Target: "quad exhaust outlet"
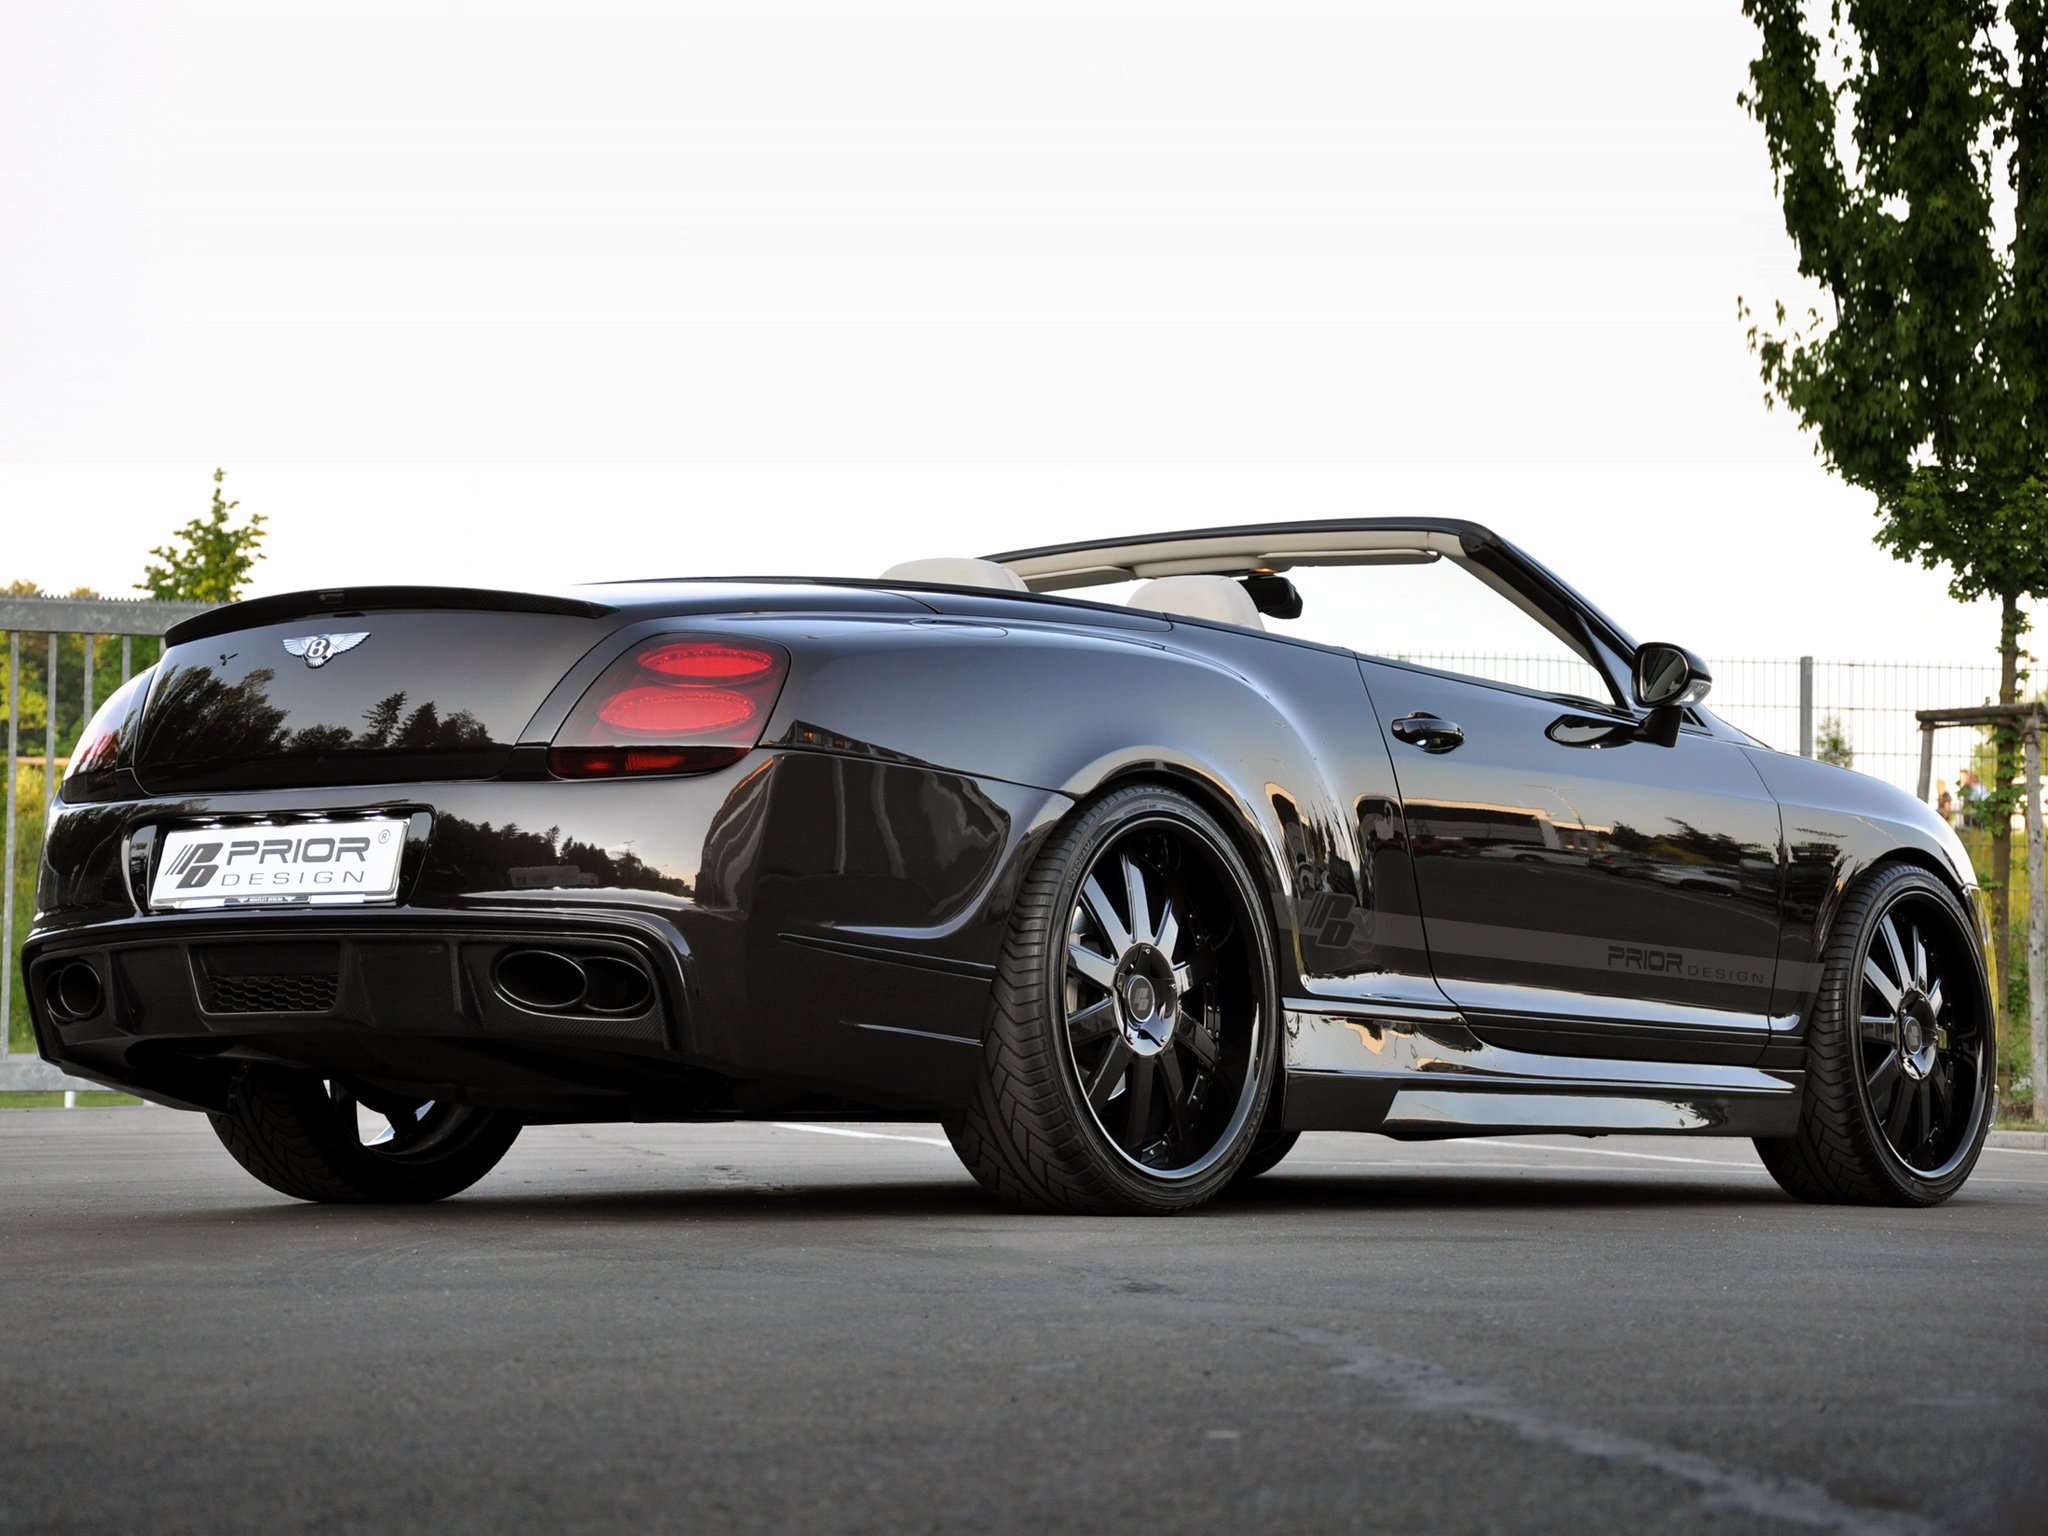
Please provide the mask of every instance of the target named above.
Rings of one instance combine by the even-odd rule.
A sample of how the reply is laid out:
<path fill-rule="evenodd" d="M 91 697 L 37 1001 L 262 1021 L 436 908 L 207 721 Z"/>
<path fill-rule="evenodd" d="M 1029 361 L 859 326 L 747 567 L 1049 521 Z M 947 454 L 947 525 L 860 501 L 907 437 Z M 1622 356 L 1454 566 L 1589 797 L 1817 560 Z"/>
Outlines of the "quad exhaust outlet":
<path fill-rule="evenodd" d="M 653 985 L 644 971 L 630 960 L 609 953 L 592 952 L 579 955 L 551 949 L 523 948 L 504 952 L 494 966 L 494 985 L 501 998 L 530 1013 L 632 1015 L 644 1012 L 653 1000 Z"/>

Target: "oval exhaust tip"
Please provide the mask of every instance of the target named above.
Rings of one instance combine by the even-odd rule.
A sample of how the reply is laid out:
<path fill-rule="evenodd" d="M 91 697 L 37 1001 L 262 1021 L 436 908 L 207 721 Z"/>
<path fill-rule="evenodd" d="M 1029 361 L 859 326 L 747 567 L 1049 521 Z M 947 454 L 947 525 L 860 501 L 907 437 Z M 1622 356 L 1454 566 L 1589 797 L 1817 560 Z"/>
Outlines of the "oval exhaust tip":
<path fill-rule="evenodd" d="M 91 965 L 81 961 L 73 961 L 57 969 L 46 984 L 46 997 L 53 1013 L 67 1021 L 83 1020 L 99 1013 L 103 997 L 103 989 L 98 973 Z"/>
<path fill-rule="evenodd" d="M 582 966 L 573 958 L 551 950 L 525 949 L 510 951 L 500 957 L 495 968 L 495 984 L 500 994 L 518 1007 L 537 1012 L 561 1012 L 581 1003 L 590 983 Z"/>
<path fill-rule="evenodd" d="M 609 955 L 596 955 L 584 962 L 589 984 L 584 1005 L 593 1012 L 618 1015 L 635 1015 L 645 1012 L 653 1000 L 652 982 L 640 967 L 625 959 Z"/>

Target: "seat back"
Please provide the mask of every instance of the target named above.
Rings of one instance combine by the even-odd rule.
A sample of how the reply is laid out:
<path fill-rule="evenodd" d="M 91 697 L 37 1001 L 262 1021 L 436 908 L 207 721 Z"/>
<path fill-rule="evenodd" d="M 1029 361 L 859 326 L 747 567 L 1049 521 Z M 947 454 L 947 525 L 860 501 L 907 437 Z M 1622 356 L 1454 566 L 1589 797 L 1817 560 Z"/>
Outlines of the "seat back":
<path fill-rule="evenodd" d="M 1226 623 L 1264 630 L 1262 619 L 1250 596 L 1239 583 L 1227 577 L 1210 575 L 1190 575 L 1158 578 L 1145 583 L 1128 599 L 1127 607 Z"/>
<path fill-rule="evenodd" d="M 973 587 L 1022 592 L 1029 590 L 1023 579 L 1007 567 L 988 560 L 958 557 L 936 557 L 899 562 L 881 573 L 881 580 Z"/>

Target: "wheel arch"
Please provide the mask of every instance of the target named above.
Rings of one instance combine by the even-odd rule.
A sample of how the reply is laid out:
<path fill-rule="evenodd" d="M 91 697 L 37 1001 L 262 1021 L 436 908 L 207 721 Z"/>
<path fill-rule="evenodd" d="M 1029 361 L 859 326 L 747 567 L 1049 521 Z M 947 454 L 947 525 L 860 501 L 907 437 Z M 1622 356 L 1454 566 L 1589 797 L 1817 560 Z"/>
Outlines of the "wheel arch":
<path fill-rule="evenodd" d="M 1820 986 L 1823 957 L 1852 890 L 1865 877 L 1888 868 L 1909 867 L 1926 872 L 1961 904 L 1974 932 L 1987 982 L 1990 978 L 1989 940 L 1969 857 L 1951 828 L 1915 796 L 1870 776 L 1760 748 L 1744 750 L 1780 807 L 1784 886 L 1778 973 L 1771 1013 L 1781 1018 L 1810 1019 Z"/>
<path fill-rule="evenodd" d="M 1971 910 L 1972 890 L 1962 885 L 1951 868 L 1928 851 L 1914 847 L 1899 847 L 1875 857 L 1853 874 L 1851 878 L 1876 872 L 1893 865 L 1910 865 L 1936 876 L 1967 911 Z"/>
<path fill-rule="evenodd" d="M 1226 781 L 1189 764 L 1159 758 L 1125 763 L 1106 775 L 1077 801 L 1077 811 L 1116 790 L 1147 785 L 1180 792 L 1215 819 L 1251 871 L 1273 943 L 1276 965 L 1283 968 L 1275 983 L 1284 995 L 1290 979 L 1283 971 L 1293 928 L 1293 899 L 1282 876 L 1272 832 L 1261 824 L 1255 812 L 1226 788 Z"/>
<path fill-rule="evenodd" d="M 1911 867 L 1931 875 L 1954 897 L 1978 939 L 1977 958 L 1988 1005 L 1996 1012 L 2000 979 L 1994 975 L 1993 947 L 1988 915 L 1978 887 L 1964 885 L 1945 862 L 1926 850 L 1902 846 L 1870 861 L 1852 879 L 1875 875 L 1894 867 Z M 1830 914 L 1828 927 L 1831 933 L 1836 914 Z"/>
<path fill-rule="evenodd" d="M 1975 888 L 1963 885 L 1948 864 L 1930 851 L 1912 846 L 1897 846 L 1862 860 L 1845 861 L 1824 903 L 1817 925 L 1821 948 L 1834 936 L 1848 893 L 1862 880 L 1873 878 L 1892 868 L 1909 867 L 1931 875 L 1954 897 L 1971 923 L 1981 929 L 1982 915 L 1977 903 Z M 1979 939 L 1989 939 L 1981 931 Z"/>
<path fill-rule="evenodd" d="M 1815 960 L 1824 955 L 1836 937 L 1849 896 L 1861 884 L 1894 869 L 1909 868 L 1932 877 L 1956 901 L 1977 941 L 1974 947 L 1981 993 L 1980 1003 L 1996 1030 L 2000 980 L 1994 975 L 1995 963 L 1986 914 L 1976 888 L 1962 885 L 1951 868 L 1932 852 L 1921 848 L 1907 846 L 1888 849 L 1869 858 L 1845 865 L 1830 890 L 1813 927 Z M 1802 1033 L 1811 1016 L 1819 985 L 1820 964 L 1814 963 L 1812 985 L 1805 988 L 1798 1012 Z"/>

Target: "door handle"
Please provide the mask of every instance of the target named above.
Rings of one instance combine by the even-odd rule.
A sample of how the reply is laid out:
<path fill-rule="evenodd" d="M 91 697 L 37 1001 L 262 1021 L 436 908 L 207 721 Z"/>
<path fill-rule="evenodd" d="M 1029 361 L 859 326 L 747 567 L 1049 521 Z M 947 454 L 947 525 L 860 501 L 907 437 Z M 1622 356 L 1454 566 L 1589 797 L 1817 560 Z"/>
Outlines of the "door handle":
<path fill-rule="evenodd" d="M 1465 737 L 1461 727 L 1427 712 L 1416 712 L 1394 720 L 1390 728 L 1392 734 L 1399 740 L 1433 754 L 1447 753 L 1462 744 Z"/>

